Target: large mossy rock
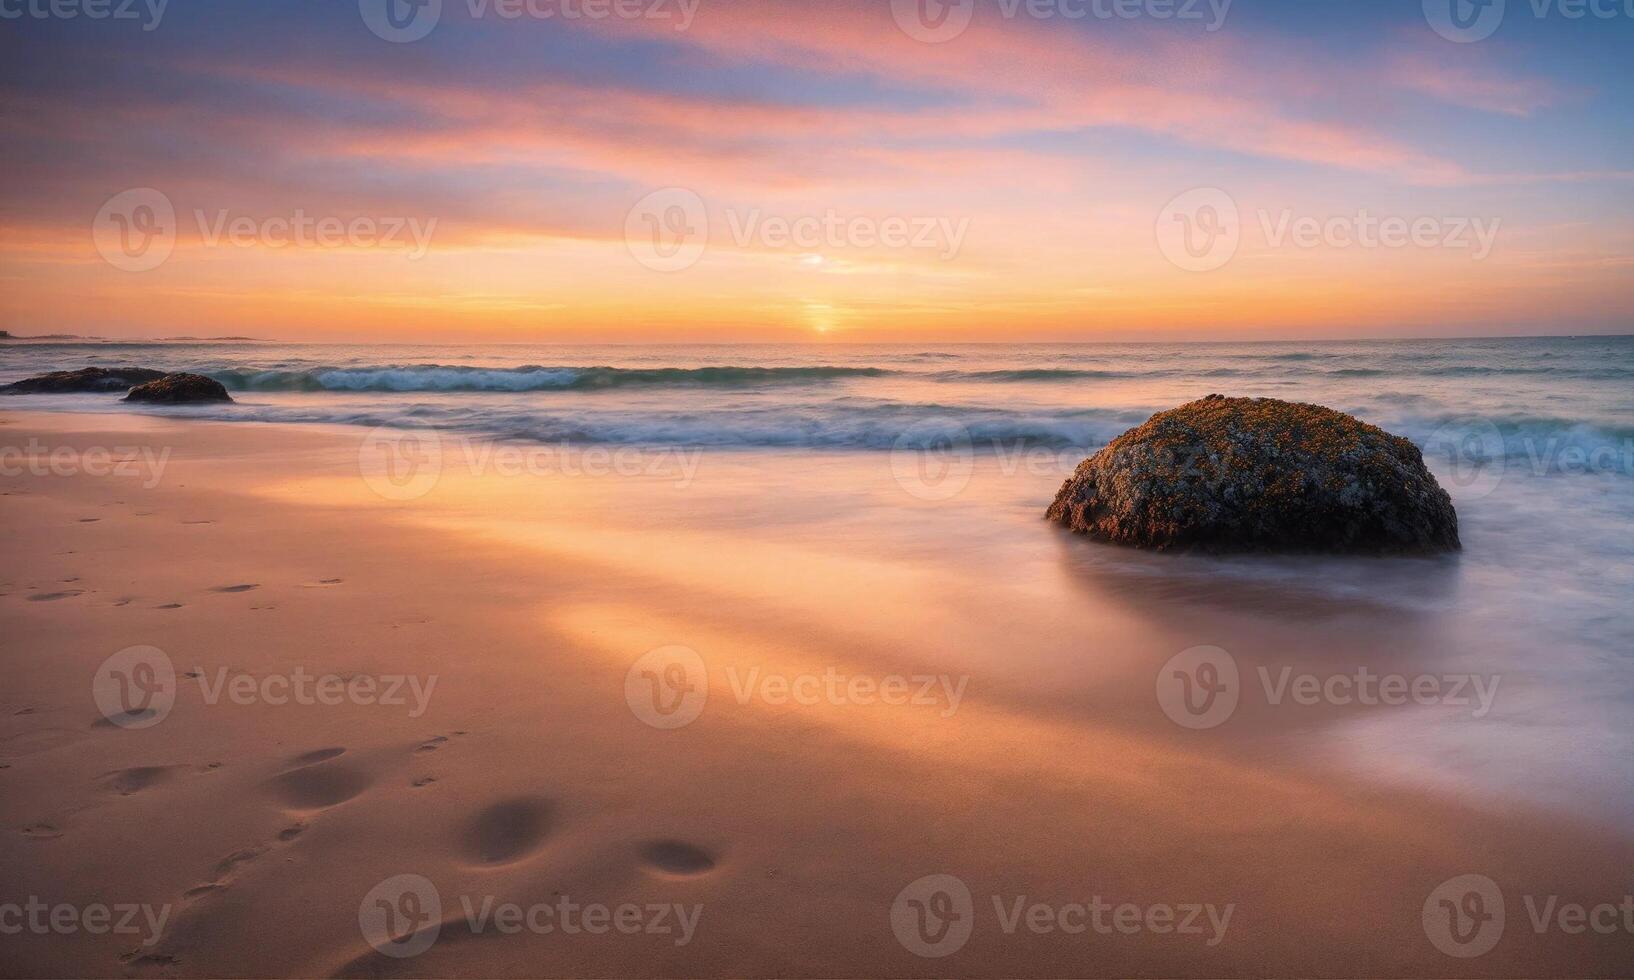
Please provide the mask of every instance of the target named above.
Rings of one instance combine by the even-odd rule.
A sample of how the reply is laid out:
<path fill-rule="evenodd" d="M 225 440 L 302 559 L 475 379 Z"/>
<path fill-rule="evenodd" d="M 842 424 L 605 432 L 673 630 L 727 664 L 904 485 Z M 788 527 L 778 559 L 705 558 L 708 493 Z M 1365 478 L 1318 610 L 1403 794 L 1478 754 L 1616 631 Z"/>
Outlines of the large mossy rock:
<path fill-rule="evenodd" d="M 1046 512 L 1049 519 L 1102 541 L 1161 550 L 1326 552 L 1369 554 L 1426 554 L 1459 549 L 1457 517 L 1449 497 L 1426 468 L 1418 448 L 1405 439 L 1325 407 L 1266 399 L 1208 397 L 1156 415 L 1116 439 L 1077 468 Z"/>
<path fill-rule="evenodd" d="M 131 389 L 123 400 L 129 402 L 177 404 L 186 403 L 232 401 L 224 386 L 218 382 L 205 376 L 188 373 L 177 373 L 168 375 Z"/>
<path fill-rule="evenodd" d="M 132 387 L 157 380 L 165 376 L 165 372 L 149 369 L 88 367 L 72 371 L 60 371 L 29 378 L 0 387 L 0 393 L 15 394 L 117 393 L 126 391 Z"/>

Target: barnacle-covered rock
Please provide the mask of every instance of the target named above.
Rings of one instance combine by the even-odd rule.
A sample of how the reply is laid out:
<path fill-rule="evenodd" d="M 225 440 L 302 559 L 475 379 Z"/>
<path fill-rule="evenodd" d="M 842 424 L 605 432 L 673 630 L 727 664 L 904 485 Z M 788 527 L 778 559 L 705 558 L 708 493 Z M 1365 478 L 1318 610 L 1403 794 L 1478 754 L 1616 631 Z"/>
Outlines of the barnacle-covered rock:
<path fill-rule="evenodd" d="M 192 373 L 174 373 L 132 388 L 123 400 L 129 402 L 167 403 L 171 404 L 220 401 L 232 401 L 224 386 L 210 378 Z"/>
<path fill-rule="evenodd" d="M 1048 509 L 1047 518 L 1100 540 L 1161 550 L 1244 551 L 1304 551 L 1373 554 L 1425 554 L 1459 549 L 1457 517 L 1449 497 L 1426 468 L 1418 448 L 1405 439 L 1326 407 L 1269 399 L 1211 396 L 1159 414 L 1114 440 L 1079 466 Z"/>

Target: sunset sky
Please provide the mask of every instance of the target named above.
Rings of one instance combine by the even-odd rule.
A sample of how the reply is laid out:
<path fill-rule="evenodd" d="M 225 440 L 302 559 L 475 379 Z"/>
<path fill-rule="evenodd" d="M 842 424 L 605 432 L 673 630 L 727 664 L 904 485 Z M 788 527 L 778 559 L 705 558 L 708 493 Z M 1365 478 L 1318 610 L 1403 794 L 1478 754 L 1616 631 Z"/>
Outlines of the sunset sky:
<path fill-rule="evenodd" d="M 41 0 L 5 0 L 0 42 L 4 180 L 0 194 L 0 326 L 18 334 L 69 332 L 117 336 L 236 334 L 304 340 L 517 341 L 1189 339 L 1629 332 L 1634 303 L 1634 10 L 1608 0 L 1578 19 L 1545 0 L 1513 0 L 1491 36 L 1450 41 L 1434 28 L 1433 0 L 1204 0 L 1186 17 L 1152 17 L 1190 2 L 1123 3 L 1134 18 L 1108 17 L 1115 0 L 977 1 L 960 31 L 961 9 L 872 0 L 621 0 L 624 17 L 586 0 L 539 0 L 508 18 L 494 0 L 441 0 L 441 9 L 401 7 L 399 22 L 430 33 L 406 42 L 362 0 L 172 0 L 156 18 L 152 0 L 133 3 L 130 18 L 40 17 Z M 145 272 L 116 267 L 97 248 L 122 219 L 103 205 L 131 188 L 153 188 L 175 211 L 173 251 Z M 1196 263 L 1170 260 L 1163 237 L 1189 220 L 1212 228 L 1219 209 L 1175 215 L 1170 203 L 1200 187 L 1238 209 L 1241 241 Z M 282 243 L 282 227 L 302 217 L 355 228 L 405 226 L 394 239 Z M 1423 241 L 1388 248 L 1345 238 L 1363 216 L 1418 224 Z M 784 242 L 777 226 L 800 218 L 819 240 Z M 1325 229 L 1316 241 L 1293 234 L 1299 221 Z"/>

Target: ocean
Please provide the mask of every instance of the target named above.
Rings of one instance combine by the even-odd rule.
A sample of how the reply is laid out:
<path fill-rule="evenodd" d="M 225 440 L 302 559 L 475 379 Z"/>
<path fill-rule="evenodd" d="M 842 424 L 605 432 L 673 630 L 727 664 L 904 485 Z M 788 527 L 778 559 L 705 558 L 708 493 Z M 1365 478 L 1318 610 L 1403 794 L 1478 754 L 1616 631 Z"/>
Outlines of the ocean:
<path fill-rule="evenodd" d="M 886 346 L 882 345 L 561 346 L 543 345 L 439 346 L 248 343 L 13 343 L 0 345 L 0 384 L 51 369 L 128 365 L 203 373 L 225 384 L 239 404 L 220 408 L 171 410 L 221 419 L 419 426 L 504 439 L 701 447 L 891 450 L 912 443 L 931 445 L 967 435 L 977 450 L 1009 444 L 1091 451 L 1152 413 L 1212 392 L 1318 402 L 1348 412 L 1416 441 L 1456 440 L 1464 456 L 1498 454 L 1498 446 L 1477 444 L 1498 430 L 1508 454 L 1535 470 L 1570 468 L 1583 453 L 1585 468 L 1626 467 L 1634 433 L 1634 337 L 1593 338 L 1273 343 Z M 114 409 L 107 398 L 30 399 L 28 408 Z"/>
<path fill-rule="evenodd" d="M 1006 345 L 436 346 L 181 342 L 16 342 L 0 345 L 0 383 L 55 369 L 123 365 L 201 372 L 226 384 L 235 404 L 171 409 L 122 406 L 114 396 L 16 396 L 0 400 L 0 409 L 151 413 L 236 421 L 408 427 L 466 440 L 571 451 L 597 447 L 692 455 L 698 476 L 688 488 L 669 482 L 619 499 L 663 527 L 731 525 L 750 534 L 799 537 L 970 580 L 999 574 L 1021 602 L 1058 610 L 1081 588 L 1124 598 L 1179 636 L 1195 609 L 1220 610 L 1237 628 L 1214 622 L 1190 641 L 1230 648 L 1250 663 L 1256 642 L 1308 645 L 1307 663 L 1350 672 L 1358 660 L 1415 676 L 1473 679 L 1494 695 L 1485 707 L 1443 704 L 1358 713 L 1302 731 L 1242 722 L 1225 735 L 1270 759 L 1309 752 L 1324 763 L 1449 790 L 1525 799 L 1616 823 L 1634 803 L 1634 727 L 1634 337 L 1267 343 Z M 1041 520 L 1054 491 L 1082 458 L 1153 413 L 1214 392 L 1314 402 L 1348 412 L 1416 442 L 1459 510 L 1463 552 L 1438 559 L 1156 556 L 1076 540 Z M 967 636 L 1005 619 L 985 656 L 949 648 L 949 659 L 973 658 L 1071 711 L 1095 705 L 1097 651 L 1093 623 L 1008 615 L 1000 604 L 968 614 Z"/>

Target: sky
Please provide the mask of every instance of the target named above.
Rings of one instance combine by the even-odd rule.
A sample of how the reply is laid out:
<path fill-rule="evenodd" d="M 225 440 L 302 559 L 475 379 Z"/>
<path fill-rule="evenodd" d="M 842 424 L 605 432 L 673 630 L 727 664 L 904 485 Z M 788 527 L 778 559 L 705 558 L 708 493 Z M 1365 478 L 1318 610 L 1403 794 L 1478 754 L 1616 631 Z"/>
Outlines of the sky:
<path fill-rule="evenodd" d="M 0 330 L 130 337 L 242 335 L 307 341 L 523 342 L 1156 340 L 1629 333 L 1634 320 L 1634 0 L 1070 0 L 0 0 Z"/>

